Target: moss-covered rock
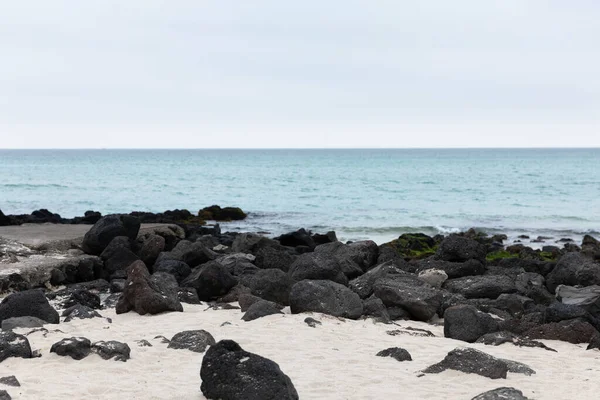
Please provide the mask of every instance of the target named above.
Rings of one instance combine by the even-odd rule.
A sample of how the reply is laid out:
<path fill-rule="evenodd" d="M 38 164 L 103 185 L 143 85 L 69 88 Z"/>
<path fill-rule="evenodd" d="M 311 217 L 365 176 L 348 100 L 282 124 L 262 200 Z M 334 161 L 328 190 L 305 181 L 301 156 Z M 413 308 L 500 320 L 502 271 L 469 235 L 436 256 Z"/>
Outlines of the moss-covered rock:
<path fill-rule="evenodd" d="M 489 262 L 493 262 L 506 258 L 518 258 L 518 254 L 512 253 L 505 250 L 498 250 L 500 251 L 495 251 L 487 254 L 486 257 L 486 261 Z"/>
<path fill-rule="evenodd" d="M 499 261 L 503 259 L 510 258 L 517 258 L 529 260 L 548 261 L 556 261 L 560 255 L 555 253 L 536 250 L 525 247 L 517 252 L 508 250 L 500 250 L 491 252 L 486 255 L 486 261 L 491 264 L 495 264 Z"/>
<path fill-rule="evenodd" d="M 381 246 L 386 246 L 393 249 L 402 257 L 406 259 L 421 259 L 434 255 L 439 244 L 431 237 L 421 233 L 408 233 L 406 234 L 402 234 L 399 238 L 384 244 Z"/>
<path fill-rule="evenodd" d="M 226 221 L 241 220 L 245 219 L 247 215 L 241 208 L 237 207 L 228 207 L 222 208 L 217 205 L 213 205 L 202 209 L 198 212 L 198 217 L 199 217 L 205 220 Z"/>

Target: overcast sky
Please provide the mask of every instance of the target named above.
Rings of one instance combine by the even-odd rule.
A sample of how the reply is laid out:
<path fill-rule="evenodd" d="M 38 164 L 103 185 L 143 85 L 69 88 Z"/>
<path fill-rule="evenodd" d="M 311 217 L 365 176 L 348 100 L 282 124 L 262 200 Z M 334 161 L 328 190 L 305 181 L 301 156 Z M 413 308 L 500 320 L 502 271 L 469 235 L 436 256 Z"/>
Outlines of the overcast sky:
<path fill-rule="evenodd" d="M 496 0 L 381 1 L 185 0 L 21 0 L 4 2 L 0 7 L 0 148 L 222 147 L 491 147 L 600 146 L 600 3 L 596 0 Z"/>

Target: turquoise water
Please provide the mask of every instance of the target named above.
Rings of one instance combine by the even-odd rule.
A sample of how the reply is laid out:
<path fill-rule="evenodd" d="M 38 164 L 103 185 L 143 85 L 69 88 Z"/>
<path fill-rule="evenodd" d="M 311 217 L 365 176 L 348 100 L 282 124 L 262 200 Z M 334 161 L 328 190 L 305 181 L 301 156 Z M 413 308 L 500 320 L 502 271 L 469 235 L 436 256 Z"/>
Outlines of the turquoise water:
<path fill-rule="evenodd" d="M 374 150 L 0 150 L 0 208 L 6 213 L 29 213 L 35 209 L 47 208 L 66 217 L 81 215 L 90 208 L 105 213 L 140 211 L 162 211 L 175 208 L 187 208 L 194 211 L 211 204 L 238 206 L 251 213 L 247 222 L 226 225 L 224 229 L 264 231 L 276 234 L 301 227 L 318 231 L 335 230 L 342 239 L 372 238 L 380 242 L 410 231 L 423 231 L 430 234 L 444 233 L 476 227 L 492 233 L 502 231 L 514 236 L 522 234 L 577 238 L 586 233 L 598 234 L 600 230 L 600 149 L 544 149 Z"/>

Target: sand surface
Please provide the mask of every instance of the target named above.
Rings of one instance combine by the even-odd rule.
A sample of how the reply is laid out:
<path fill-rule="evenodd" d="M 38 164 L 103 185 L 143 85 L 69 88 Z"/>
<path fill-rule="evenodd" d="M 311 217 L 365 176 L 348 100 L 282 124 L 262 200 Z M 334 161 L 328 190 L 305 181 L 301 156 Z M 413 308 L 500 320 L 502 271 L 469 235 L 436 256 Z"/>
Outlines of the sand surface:
<path fill-rule="evenodd" d="M 203 355 L 186 350 L 170 349 L 155 336 L 163 335 L 170 339 L 176 333 L 184 330 L 205 329 L 217 339 L 234 339 L 245 349 L 276 361 L 284 372 L 289 375 L 302 399 L 470 399 L 481 392 L 503 386 L 515 386 L 532 399 L 597 399 L 600 388 L 600 351 L 585 351 L 585 346 L 553 341 L 543 341 L 559 353 L 537 348 L 519 348 L 507 343 L 499 347 L 471 344 L 443 338 L 443 327 L 408 321 L 399 325 L 428 329 L 439 337 L 390 336 L 386 332 L 400 327 L 392 325 L 376 324 L 370 320 L 360 321 L 341 320 L 319 314 L 312 315 L 323 323 L 314 329 L 302 322 L 307 315 L 275 315 L 249 322 L 240 321 L 242 314 L 239 310 L 206 310 L 206 305 L 184 305 L 185 312 L 146 316 L 135 314 L 115 315 L 114 309 L 102 310 L 101 314 L 112 319 L 112 323 L 100 318 L 81 320 L 46 326 L 50 333 L 32 332 L 28 337 L 33 348 L 41 350 L 43 357 L 34 359 L 9 358 L 0 364 L 0 376 L 15 375 L 21 383 L 21 388 L 4 387 L 14 399 L 205 399 L 201 393 L 199 372 Z M 452 371 L 419 377 L 419 371 L 441 360 L 447 352 L 459 346 L 472 346 L 496 356 L 526 363 L 538 373 L 531 376 L 510 373 L 507 379 L 493 380 L 476 375 Z M 70 336 L 85 336 L 92 341 L 115 340 L 127 342 L 133 351 L 128 362 L 106 361 L 94 353 L 80 361 L 48 353 L 52 344 Z M 406 348 L 411 354 L 414 361 L 401 363 L 391 358 L 375 357 L 376 352 L 394 346 Z M 136 341 L 146 338 L 154 347 L 139 347 Z M 31 329 L 18 329 L 19 334 Z M 221 326 L 225 321 L 232 324 Z"/>
<path fill-rule="evenodd" d="M 14 226 L 6 226 L 0 227 L 0 238 L 4 238 L 10 240 L 21 243 L 28 246 L 39 246 L 43 244 L 59 241 L 82 239 L 85 234 L 91 229 L 92 225 L 78 224 L 53 224 L 47 223 L 45 224 L 26 224 Z M 162 226 L 167 226 L 170 224 L 141 224 L 141 231 Z"/>

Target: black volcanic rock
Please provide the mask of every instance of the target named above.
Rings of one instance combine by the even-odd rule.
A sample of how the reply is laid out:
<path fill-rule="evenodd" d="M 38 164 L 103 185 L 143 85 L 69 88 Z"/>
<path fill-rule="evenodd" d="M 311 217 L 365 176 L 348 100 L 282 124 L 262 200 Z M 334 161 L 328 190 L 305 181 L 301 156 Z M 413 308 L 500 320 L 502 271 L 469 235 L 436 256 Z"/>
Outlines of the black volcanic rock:
<path fill-rule="evenodd" d="M 298 400 L 299 396 L 289 377 L 282 372 L 278 364 L 266 358 L 243 350 L 236 342 L 229 340 L 223 340 L 208 349 L 203 359 L 200 374 L 202 380 L 201 391 L 207 399 L 236 400 Z"/>
<path fill-rule="evenodd" d="M 121 361 L 125 362 L 130 358 L 130 354 L 131 350 L 128 344 L 116 341 L 100 341 L 92 344 L 91 351 L 97 354 L 105 360 L 115 359 L 113 360 L 117 361 Z"/>
<path fill-rule="evenodd" d="M 417 261 L 418 268 L 416 272 L 418 273 L 430 269 L 435 269 L 443 271 L 447 274 L 449 279 L 459 278 L 467 276 L 482 275 L 485 273 L 485 266 L 479 260 L 472 259 L 462 262 L 455 262 L 439 260 L 433 258 L 429 258 L 418 262 Z"/>
<path fill-rule="evenodd" d="M 151 234 L 144 236 L 140 246 L 138 254 L 140 259 L 148 266 L 152 266 L 155 262 L 161 252 L 165 251 L 166 242 L 165 238 L 159 235 L 155 234 Z"/>
<path fill-rule="evenodd" d="M 225 221 L 243 220 L 248 216 L 241 208 L 235 207 L 228 207 L 222 208 L 216 204 L 202 209 L 197 213 L 199 217 L 206 220 Z"/>
<path fill-rule="evenodd" d="M 451 292 L 460 294 L 469 299 L 476 298 L 484 298 L 495 299 L 502 294 L 507 293 L 513 293 L 517 291 L 515 283 L 510 277 L 503 275 L 482 275 L 480 276 L 471 276 L 447 280 L 443 287 Z"/>
<path fill-rule="evenodd" d="M 497 379 L 501 378 L 506 379 L 509 368 L 505 361 L 498 359 L 478 350 L 470 348 L 457 348 L 448 353 L 444 360 L 425 369 L 423 372 L 428 373 L 440 373 L 448 369 L 456 370 L 467 373 L 473 373 L 493 379 Z"/>
<path fill-rule="evenodd" d="M 270 301 L 264 300 L 260 300 L 249 307 L 246 312 L 242 318 L 242 320 L 246 321 L 250 321 L 270 315 L 277 314 L 283 314 L 281 311 L 283 306 Z"/>
<path fill-rule="evenodd" d="M 69 322 L 76 318 L 81 319 L 89 319 L 97 317 L 102 317 L 98 312 L 91 308 L 80 304 L 76 304 L 64 310 L 62 316 L 66 317 L 64 323 Z"/>
<path fill-rule="evenodd" d="M 308 311 L 315 312 L 319 312 L 339 317 L 343 317 L 351 319 L 357 319 L 363 314 L 363 305 L 359 296 L 348 288 L 344 286 L 334 282 L 322 280 L 303 280 L 293 285 L 290 294 L 290 305 L 292 313 L 299 313 Z"/>
<path fill-rule="evenodd" d="M 168 348 L 175 349 L 186 349 L 198 353 L 203 353 L 208 346 L 212 346 L 216 343 L 214 337 L 208 332 L 204 330 L 190 330 L 177 333 L 173 337 L 169 343 Z"/>
<path fill-rule="evenodd" d="M 444 315 L 444 336 L 450 338 L 472 343 L 478 339 L 483 335 L 497 331 L 499 329 L 498 324 L 495 319 L 488 314 L 482 312 L 472 305 L 458 305 L 446 309 Z"/>
<path fill-rule="evenodd" d="M 102 218 L 92 226 L 92 227 L 85 235 L 82 244 L 83 252 L 94 255 L 100 255 L 113 239 L 118 236 L 126 236 L 131 240 L 135 240 L 140 228 L 140 220 L 130 216 L 109 215 Z"/>
<path fill-rule="evenodd" d="M 75 360 L 80 360 L 86 357 L 90 354 L 91 350 L 91 343 L 89 339 L 82 337 L 72 337 L 70 338 L 65 338 L 58 342 L 54 343 L 51 347 L 50 352 L 55 353 L 60 356 L 69 356 Z"/>
<path fill-rule="evenodd" d="M 591 259 L 585 257 L 580 253 L 573 252 L 566 254 L 560 258 L 555 267 L 546 277 L 546 284 L 550 292 L 554 293 L 558 285 L 562 284 L 570 286 L 582 285 L 580 286 L 600 285 L 600 264 L 595 262 Z"/>
<path fill-rule="evenodd" d="M 11 218 L 7 216 L 0 210 L 0 226 L 6 226 L 15 225 L 16 223 Z"/>
<path fill-rule="evenodd" d="M 350 281 L 348 286 L 362 298 L 365 299 L 373 294 L 374 286 L 377 281 L 386 278 L 392 278 L 398 276 L 404 276 L 408 274 L 402 270 L 392 261 L 388 261 L 373 268 L 361 276 Z"/>
<path fill-rule="evenodd" d="M 314 280 L 329 280 L 340 284 L 347 285 L 349 280 L 342 270 L 342 266 L 337 259 L 324 254 L 312 253 L 306 253 L 299 256 L 290 267 L 289 270 L 290 277 L 295 281 L 300 281 L 305 279 Z"/>
<path fill-rule="evenodd" d="M 464 262 L 473 259 L 475 259 L 481 262 L 485 262 L 486 254 L 486 247 L 475 240 L 453 234 L 445 238 L 440 244 L 435 254 L 435 258 L 441 260 L 455 262 Z"/>
<path fill-rule="evenodd" d="M 266 300 L 289 306 L 289 296 L 291 288 L 294 283 L 288 274 L 278 269 L 262 269 L 256 271 L 240 275 L 238 278 L 240 284 L 250 289 L 252 294 Z"/>
<path fill-rule="evenodd" d="M 51 306 L 41 290 L 37 289 L 33 289 L 20 292 L 15 292 L 4 298 L 0 304 L 0 322 L 6 319 L 14 317 L 23 317 L 27 316 L 36 317 L 53 324 L 59 324 L 59 313 Z"/>
<path fill-rule="evenodd" d="M 443 300 L 442 292 L 410 274 L 399 275 L 378 280 L 374 285 L 374 295 L 380 299 L 388 307 L 399 307 L 407 311 L 413 319 L 421 321 L 427 321 L 435 315 Z"/>
<path fill-rule="evenodd" d="M 281 245 L 285 246 L 294 247 L 298 247 L 305 246 L 311 249 L 315 248 L 316 244 L 310 233 L 304 229 L 299 229 L 298 231 L 286 233 L 274 239 L 279 241 Z"/>
<path fill-rule="evenodd" d="M 389 348 L 381 351 L 377 353 L 377 356 L 382 357 L 390 357 L 395 359 L 400 362 L 405 361 L 412 361 L 412 357 L 408 351 L 402 348 L 396 347 L 392 347 L 394 348 Z"/>
<path fill-rule="evenodd" d="M 575 344 L 584 343 L 589 343 L 592 339 L 600 334 L 596 328 L 587 321 L 580 319 L 575 319 L 571 320 L 567 320 L 549 323 L 532 327 L 523 334 L 532 339 L 560 340 Z"/>
<path fill-rule="evenodd" d="M 154 265 L 153 272 L 163 272 L 168 273 L 172 275 L 176 278 L 177 282 L 181 282 L 190 275 L 192 270 L 185 262 L 177 260 L 169 259 L 163 259 L 158 262 Z"/>
<path fill-rule="evenodd" d="M 25 336 L 9 331 L 0 330 L 0 363 L 10 357 L 32 358 L 33 356 L 31 348 L 28 340 Z"/>
<path fill-rule="evenodd" d="M 237 285 L 238 281 L 235 277 L 231 275 L 227 268 L 216 262 L 210 262 L 193 269 L 190 275 L 181 282 L 181 287 L 190 287 L 196 289 L 199 299 L 203 301 L 209 301 L 215 299 L 228 293 L 230 289 Z"/>
<path fill-rule="evenodd" d="M 136 261 L 127 268 L 127 281 L 123 292 L 116 306 L 116 313 L 119 314 L 128 312 L 132 310 L 142 315 L 147 314 L 155 314 L 167 311 L 183 311 L 182 306 L 178 299 L 177 283 L 173 277 L 167 274 L 163 275 L 150 276 L 149 272 L 142 261 Z M 174 282 L 164 282 L 166 277 L 171 277 Z"/>
<path fill-rule="evenodd" d="M 476 396 L 471 400 L 528 400 L 521 391 L 514 388 L 508 387 L 501 387 L 496 389 L 488 391 Z"/>

